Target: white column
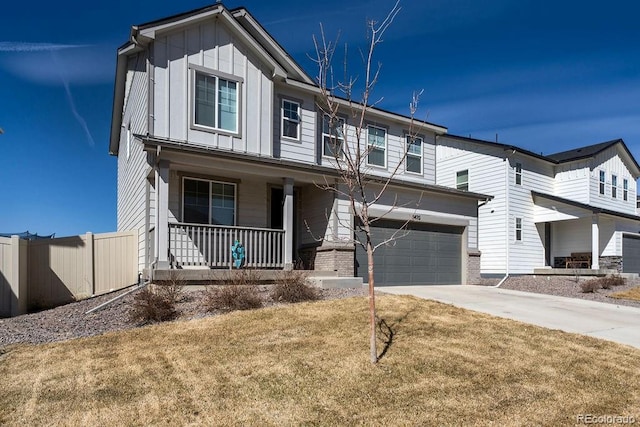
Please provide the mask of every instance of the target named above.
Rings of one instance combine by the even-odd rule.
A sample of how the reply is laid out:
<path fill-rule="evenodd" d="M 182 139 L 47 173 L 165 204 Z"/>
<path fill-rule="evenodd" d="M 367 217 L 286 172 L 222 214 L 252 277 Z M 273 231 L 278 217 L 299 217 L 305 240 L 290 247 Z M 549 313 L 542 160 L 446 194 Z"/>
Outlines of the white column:
<path fill-rule="evenodd" d="M 291 270 L 293 267 L 293 237 L 294 233 L 293 224 L 294 209 L 293 196 L 293 184 L 294 182 L 292 178 L 283 178 L 283 191 L 284 195 L 283 206 L 283 227 L 285 232 L 284 255 L 284 265 L 285 270 Z"/>
<path fill-rule="evenodd" d="M 169 238 L 168 221 L 169 173 L 169 162 L 161 159 L 155 169 L 156 211 L 156 230 L 155 228 L 156 237 L 155 241 L 157 262 L 156 268 L 169 268 L 169 256 L 168 252 L 169 248 L 168 243 Z"/>
<path fill-rule="evenodd" d="M 599 218 L 597 214 L 592 216 L 592 262 L 591 269 L 599 269 Z"/>

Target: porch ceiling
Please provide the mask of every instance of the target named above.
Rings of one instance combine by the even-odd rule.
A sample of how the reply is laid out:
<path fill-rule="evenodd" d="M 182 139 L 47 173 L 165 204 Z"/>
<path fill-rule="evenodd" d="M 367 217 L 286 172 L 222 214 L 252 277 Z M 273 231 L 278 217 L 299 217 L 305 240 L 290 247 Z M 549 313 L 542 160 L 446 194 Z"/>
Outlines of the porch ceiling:
<path fill-rule="evenodd" d="M 596 214 L 600 214 L 613 217 L 629 219 L 640 221 L 640 217 L 597 207 L 552 195 L 531 191 L 534 204 L 534 223 L 554 222 L 568 220 L 572 220 L 589 217 Z"/>

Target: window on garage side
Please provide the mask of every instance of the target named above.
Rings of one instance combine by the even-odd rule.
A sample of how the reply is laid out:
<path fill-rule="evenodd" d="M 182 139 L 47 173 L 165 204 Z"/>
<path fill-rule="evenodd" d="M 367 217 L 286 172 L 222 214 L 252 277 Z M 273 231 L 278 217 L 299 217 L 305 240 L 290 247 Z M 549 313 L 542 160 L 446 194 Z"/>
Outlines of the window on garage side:
<path fill-rule="evenodd" d="M 612 175 L 611 184 L 611 194 L 612 198 L 617 198 L 617 177 L 616 175 Z"/>
<path fill-rule="evenodd" d="M 193 121 L 194 125 L 217 130 L 221 130 L 235 133 L 238 132 L 239 116 L 238 118 L 239 82 L 212 74 L 205 73 L 200 71 L 194 71 L 194 92 Z"/>
<path fill-rule="evenodd" d="M 628 179 L 623 179 L 623 200 L 626 201 L 628 200 Z"/>
<path fill-rule="evenodd" d="M 522 218 L 515 218 L 515 240 L 518 241 L 522 241 Z"/>
<path fill-rule="evenodd" d="M 227 225 L 231 226 L 235 225 L 236 198 L 236 184 L 230 183 L 185 177 L 183 180 L 183 222 L 190 223 L 220 225 Z"/>
<path fill-rule="evenodd" d="M 604 170 L 600 170 L 599 173 L 599 194 L 604 195 L 605 193 L 605 181 L 606 177 L 605 172 Z"/>
<path fill-rule="evenodd" d="M 468 170 L 464 170 L 456 172 L 456 189 L 464 191 L 469 191 L 469 175 Z"/>
<path fill-rule="evenodd" d="M 282 101 L 282 136 L 293 139 L 298 140 L 300 136 L 300 104 L 297 102 L 284 99 Z"/>
<path fill-rule="evenodd" d="M 406 151 L 406 162 L 405 167 L 406 171 L 411 173 L 422 174 L 423 152 L 423 140 L 421 137 L 406 135 Z"/>

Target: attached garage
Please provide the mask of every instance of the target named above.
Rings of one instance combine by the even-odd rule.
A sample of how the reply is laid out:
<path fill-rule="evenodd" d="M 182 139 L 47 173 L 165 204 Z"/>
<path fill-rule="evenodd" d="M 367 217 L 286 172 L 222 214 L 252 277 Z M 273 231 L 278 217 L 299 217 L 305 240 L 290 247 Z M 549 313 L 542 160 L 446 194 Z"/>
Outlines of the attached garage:
<path fill-rule="evenodd" d="M 623 235 L 623 273 L 640 273 L 640 236 L 627 235 Z"/>
<path fill-rule="evenodd" d="M 400 238 L 378 248 L 374 254 L 374 275 L 375 283 L 382 286 L 403 285 L 429 285 L 462 284 L 462 237 L 465 227 L 435 224 L 409 223 L 407 227 L 407 235 L 400 231 Z M 381 220 L 374 223 L 372 232 L 374 245 L 390 238 L 405 223 L 397 221 Z M 367 260 L 367 253 L 360 245 L 356 245 L 355 258 L 356 276 L 362 277 L 365 283 L 368 283 Z"/>

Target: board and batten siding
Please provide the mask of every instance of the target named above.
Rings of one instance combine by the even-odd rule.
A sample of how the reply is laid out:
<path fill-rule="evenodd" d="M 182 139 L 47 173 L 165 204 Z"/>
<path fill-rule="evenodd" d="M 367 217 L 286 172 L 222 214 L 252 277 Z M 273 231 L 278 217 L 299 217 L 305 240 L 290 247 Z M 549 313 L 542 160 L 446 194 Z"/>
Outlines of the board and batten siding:
<path fill-rule="evenodd" d="M 117 231 L 135 230 L 138 235 L 138 258 L 139 272 L 145 267 L 146 234 L 145 209 L 146 198 L 145 181 L 149 168 L 141 141 L 133 137 L 134 134 L 145 135 L 148 130 L 147 116 L 148 112 L 148 89 L 147 58 L 146 53 L 142 52 L 129 57 L 126 81 L 126 93 L 118 153 L 117 200 Z"/>
<path fill-rule="evenodd" d="M 272 118 L 274 114 L 272 100 L 274 91 L 273 84 L 265 67 L 242 41 L 231 32 L 221 20 L 211 19 L 190 26 L 186 29 L 158 35 L 153 44 L 154 84 L 153 82 L 154 136 L 206 146 L 268 156 L 272 155 Z M 213 73 L 219 72 L 237 78 L 239 82 L 239 129 L 237 134 L 196 129 L 191 126 L 193 110 L 193 70 L 190 66 L 203 67 Z"/>
<path fill-rule="evenodd" d="M 299 204 L 300 208 L 299 215 L 303 229 L 300 239 L 302 245 L 312 245 L 316 243 L 320 243 L 319 239 L 330 237 L 329 224 L 329 218 L 334 201 L 334 193 L 331 191 L 326 191 L 313 185 L 305 185 L 299 193 Z"/>
<path fill-rule="evenodd" d="M 595 156 L 592 161 L 593 167 L 590 175 L 589 196 L 591 205 L 629 214 L 636 215 L 636 181 L 620 157 L 617 148 L 613 146 Z M 599 170 L 605 170 L 605 195 L 599 193 Z M 612 175 L 617 175 L 617 198 L 612 198 Z M 623 180 L 628 179 L 629 188 L 627 202 L 623 198 Z"/>

